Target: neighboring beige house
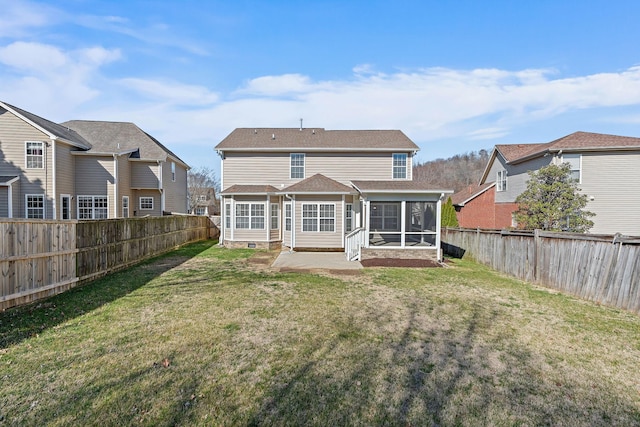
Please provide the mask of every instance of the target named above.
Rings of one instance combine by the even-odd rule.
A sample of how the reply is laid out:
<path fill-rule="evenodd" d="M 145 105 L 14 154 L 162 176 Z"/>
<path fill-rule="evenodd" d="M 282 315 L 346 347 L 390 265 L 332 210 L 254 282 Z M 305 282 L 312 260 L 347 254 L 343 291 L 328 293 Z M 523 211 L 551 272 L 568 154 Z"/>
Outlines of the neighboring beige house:
<path fill-rule="evenodd" d="M 320 128 L 243 128 L 235 130 L 215 147 L 221 158 L 221 189 L 222 240 L 226 246 L 304 249 L 345 250 L 350 259 L 356 259 L 366 252 L 369 256 L 408 256 L 406 250 L 413 250 L 411 257 L 440 257 L 440 211 L 442 198 L 453 191 L 430 188 L 423 183 L 412 181 L 412 162 L 418 147 L 400 130 L 327 130 Z"/>
<path fill-rule="evenodd" d="M 219 207 L 215 196 L 216 194 L 215 188 L 206 188 L 188 189 L 196 194 L 189 195 L 194 198 L 193 202 L 195 205 L 190 213 L 196 215 L 204 215 L 206 216 L 219 215 Z"/>
<path fill-rule="evenodd" d="M 186 213 L 186 179 L 188 166 L 166 147 L 132 123 L 89 121 L 74 121 L 58 124 L 0 101 L 0 217 L 20 218 L 73 219 L 97 219 L 151 215 L 158 216 L 167 212 Z"/>
<path fill-rule="evenodd" d="M 529 171 L 538 169 L 549 164 L 560 164 L 565 162 L 571 164 L 573 177 L 577 180 L 582 193 L 587 195 L 589 200 L 586 209 L 596 214 L 592 219 L 595 225 L 589 232 L 599 234 L 615 234 L 640 235 L 640 222 L 638 212 L 640 208 L 640 138 L 583 132 L 576 132 L 548 143 L 496 145 L 491 155 L 480 182 L 481 186 L 494 182 L 496 228 L 505 228 L 518 225 L 511 218 L 516 209 L 515 198 L 526 189 Z M 468 217 L 478 217 L 480 213 L 471 212 L 474 208 L 470 205 L 463 207 Z M 484 209 L 480 203 L 477 208 Z"/>

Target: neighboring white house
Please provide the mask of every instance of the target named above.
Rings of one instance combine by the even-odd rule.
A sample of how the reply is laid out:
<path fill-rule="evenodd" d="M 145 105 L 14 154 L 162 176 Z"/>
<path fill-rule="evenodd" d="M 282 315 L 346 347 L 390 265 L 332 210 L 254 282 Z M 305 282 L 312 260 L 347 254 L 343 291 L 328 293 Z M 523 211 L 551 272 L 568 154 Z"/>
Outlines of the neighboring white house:
<path fill-rule="evenodd" d="M 0 217 L 20 218 L 73 219 L 94 219 L 152 215 L 161 215 L 166 212 L 187 213 L 186 180 L 188 165 L 154 138 L 132 123 L 92 121 L 74 121 L 58 124 L 6 103 L 0 101 Z"/>

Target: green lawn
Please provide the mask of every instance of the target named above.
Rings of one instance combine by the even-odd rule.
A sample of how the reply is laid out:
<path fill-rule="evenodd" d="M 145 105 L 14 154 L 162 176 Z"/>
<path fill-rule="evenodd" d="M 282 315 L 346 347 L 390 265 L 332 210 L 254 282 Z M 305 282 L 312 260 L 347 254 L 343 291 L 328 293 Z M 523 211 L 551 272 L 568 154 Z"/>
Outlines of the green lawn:
<path fill-rule="evenodd" d="M 364 270 L 355 275 L 268 272 L 265 264 L 251 261 L 248 257 L 265 254 L 249 250 L 226 250 L 209 242 L 191 245 L 160 258 L 45 301 L 0 313 L 0 425 L 151 425 L 402 425 L 581 426 L 640 425 L 640 318 L 633 314 L 584 302 L 505 277 L 468 261 L 453 260 L 447 268 L 421 269 L 380 268 Z"/>

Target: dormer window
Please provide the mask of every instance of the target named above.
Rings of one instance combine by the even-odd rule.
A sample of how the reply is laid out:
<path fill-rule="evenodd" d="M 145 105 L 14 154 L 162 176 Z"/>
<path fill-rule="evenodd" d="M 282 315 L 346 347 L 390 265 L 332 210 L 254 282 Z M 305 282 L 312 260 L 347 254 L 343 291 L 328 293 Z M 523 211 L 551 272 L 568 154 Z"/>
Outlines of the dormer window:
<path fill-rule="evenodd" d="M 290 156 L 290 179 L 304 179 L 305 175 L 305 153 L 291 153 Z"/>
<path fill-rule="evenodd" d="M 393 153 L 393 160 L 392 175 L 393 179 L 407 179 L 407 153 Z"/>

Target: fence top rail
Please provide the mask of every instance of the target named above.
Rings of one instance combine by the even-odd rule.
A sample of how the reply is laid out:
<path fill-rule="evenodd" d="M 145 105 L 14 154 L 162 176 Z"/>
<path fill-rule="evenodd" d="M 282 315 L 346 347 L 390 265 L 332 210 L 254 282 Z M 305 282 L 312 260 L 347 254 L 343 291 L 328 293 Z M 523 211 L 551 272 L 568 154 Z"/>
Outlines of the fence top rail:
<path fill-rule="evenodd" d="M 76 220 L 63 220 L 41 219 L 37 219 L 15 218 L 3 218 L 0 220 L 0 224 L 24 223 L 39 224 L 76 224 L 80 221 Z"/>
<path fill-rule="evenodd" d="M 538 237 L 556 239 L 583 240 L 636 245 L 640 245 L 640 236 L 631 236 L 623 235 L 619 233 L 614 235 L 598 234 L 573 233 L 569 232 L 554 232 L 539 230 L 534 230 L 488 229 L 459 228 L 447 227 L 446 230 L 478 233 L 483 234 L 499 234 L 503 236 L 520 236 L 533 237 L 537 234 Z"/>

